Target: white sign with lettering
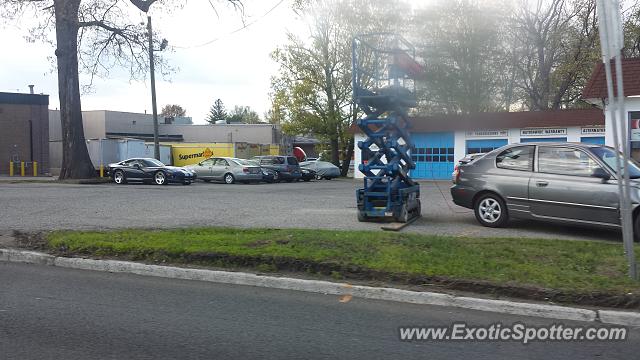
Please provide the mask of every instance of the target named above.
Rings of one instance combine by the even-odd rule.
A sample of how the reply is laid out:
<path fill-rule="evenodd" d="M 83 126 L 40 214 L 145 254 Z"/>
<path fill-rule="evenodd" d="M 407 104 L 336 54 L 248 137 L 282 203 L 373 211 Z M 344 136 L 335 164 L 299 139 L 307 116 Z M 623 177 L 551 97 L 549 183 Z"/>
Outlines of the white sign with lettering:
<path fill-rule="evenodd" d="M 507 137 L 508 135 L 508 130 L 478 130 L 476 131 L 467 131 L 466 133 L 466 137 Z"/>
<path fill-rule="evenodd" d="M 604 135 L 605 133 L 605 128 L 603 127 L 582 127 L 581 130 L 581 134 L 584 135 Z"/>
<path fill-rule="evenodd" d="M 533 128 L 531 129 L 521 129 L 521 136 L 567 136 L 567 128 Z"/>

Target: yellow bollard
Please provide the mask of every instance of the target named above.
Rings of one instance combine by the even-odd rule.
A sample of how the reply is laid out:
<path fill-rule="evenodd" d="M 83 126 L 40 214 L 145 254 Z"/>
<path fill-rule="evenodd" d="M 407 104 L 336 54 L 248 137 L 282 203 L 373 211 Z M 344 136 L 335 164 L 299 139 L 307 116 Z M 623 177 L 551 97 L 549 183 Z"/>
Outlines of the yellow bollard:
<path fill-rule="evenodd" d="M 21 176 L 24 177 L 25 175 L 25 162 L 23 161 L 22 160 L 20 166 L 21 172 Z"/>
<path fill-rule="evenodd" d="M 33 161 L 33 176 L 36 177 L 38 176 L 37 167 L 37 162 L 35 161 Z"/>
<path fill-rule="evenodd" d="M 10 161 L 9 164 L 9 176 L 14 176 L 14 170 L 13 161 Z"/>
<path fill-rule="evenodd" d="M 101 164 L 99 169 L 100 173 L 100 177 L 103 178 L 104 176 L 104 166 Z"/>

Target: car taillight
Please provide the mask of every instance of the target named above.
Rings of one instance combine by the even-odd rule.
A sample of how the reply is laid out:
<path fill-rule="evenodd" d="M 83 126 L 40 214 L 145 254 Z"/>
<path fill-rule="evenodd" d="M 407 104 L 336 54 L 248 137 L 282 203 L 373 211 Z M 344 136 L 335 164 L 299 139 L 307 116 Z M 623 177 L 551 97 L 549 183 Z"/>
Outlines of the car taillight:
<path fill-rule="evenodd" d="M 242 169 L 243 173 L 249 173 L 249 168 L 244 168 Z"/>
<path fill-rule="evenodd" d="M 455 179 L 455 181 L 453 181 L 457 184 L 459 182 L 461 173 L 460 168 L 456 165 L 454 169 Z"/>

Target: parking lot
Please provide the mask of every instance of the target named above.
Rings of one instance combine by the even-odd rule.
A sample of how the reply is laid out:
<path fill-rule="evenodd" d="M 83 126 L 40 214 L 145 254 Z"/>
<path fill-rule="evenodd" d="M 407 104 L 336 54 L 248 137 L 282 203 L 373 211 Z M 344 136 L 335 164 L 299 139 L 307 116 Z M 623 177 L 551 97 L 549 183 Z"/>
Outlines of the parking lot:
<path fill-rule="evenodd" d="M 234 185 L 197 182 L 189 186 L 177 185 L 162 186 L 150 185 L 76 185 L 53 183 L 0 183 L 0 233 L 14 230 L 31 231 L 69 229 L 168 228 L 195 226 L 259 227 L 274 228 L 307 228 L 353 230 L 380 230 L 379 223 L 359 223 L 356 218 L 355 191 L 362 182 L 349 179 L 338 180 L 272 184 Z M 620 238 L 619 232 L 607 230 L 548 224 L 543 222 L 525 221 L 511 222 L 508 228 L 494 229 L 482 227 L 476 221 L 471 210 L 458 207 L 450 201 L 449 182 L 421 182 L 422 218 L 402 231 L 457 236 L 494 236 L 605 240 L 616 241 Z"/>

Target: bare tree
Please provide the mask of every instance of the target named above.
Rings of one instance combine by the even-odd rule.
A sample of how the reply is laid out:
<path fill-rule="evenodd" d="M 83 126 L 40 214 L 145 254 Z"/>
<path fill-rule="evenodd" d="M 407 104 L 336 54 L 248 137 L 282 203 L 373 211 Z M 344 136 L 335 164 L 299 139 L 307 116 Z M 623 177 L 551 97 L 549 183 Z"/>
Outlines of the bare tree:
<path fill-rule="evenodd" d="M 182 106 L 175 104 L 168 104 L 163 107 L 161 111 L 161 115 L 164 117 L 182 117 L 186 116 L 186 108 L 185 110 Z"/>
<path fill-rule="evenodd" d="M 598 60 L 596 11 L 595 0 L 538 0 L 532 3 L 528 1 L 523 2 L 515 18 L 515 35 L 519 45 L 516 49 L 519 58 L 517 65 L 519 76 L 519 86 L 525 94 L 524 102 L 530 110 L 557 109 L 573 105 L 579 97 L 580 90 L 587 80 L 593 65 Z"/>
<path fill-rule="evenodd" d="M 57 67 L 63 147 L 63 159 L 60 178 L 90 178 L 96 175 L 87 151 L 82 122 L 79 76 L 80 71 L 90 74 L 92 80 L 94 76 L 107 76 L 112 67 L 128 67 L 132 79 L 143 77 L 148 71 L 148 41 L 146 27 L 142 24 L 131 21 L 128 15 L 134 6 L 145 14 L 157 0 L 0 0 L 0 17 L 5 20 L 12 20 L 24 15 L 34 15 L 42 21 L 31 31 L 33 37 L 46 40 L 55 27 L 55 55 Z M 169 70 L 161 56 L 156 58 L 156 67 L 162 71 Z M 236 6 L 241 6 L 240 0 L 224 0 Z M 165 6 L 168 1 L 159 1 Z"/>

